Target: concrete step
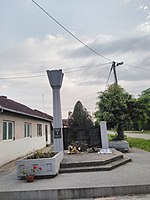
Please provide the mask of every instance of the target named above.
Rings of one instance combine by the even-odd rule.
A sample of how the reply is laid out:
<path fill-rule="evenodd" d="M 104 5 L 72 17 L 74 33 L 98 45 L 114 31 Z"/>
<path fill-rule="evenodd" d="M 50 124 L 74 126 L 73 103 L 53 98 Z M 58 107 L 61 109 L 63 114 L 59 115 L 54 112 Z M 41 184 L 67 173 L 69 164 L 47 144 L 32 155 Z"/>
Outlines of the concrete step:
<path fill-rule="evenodd" d="M 119 158 L 106 164 L 99 163 L 101 164 L 99 165 L 95 163 L 94 162 L 94 166 L 92 162 L 91 164 L 92 164 L 91 166 L 89 162 L 88 165 L 84 166 L 86 165 L 74 166 L 68 165 L 68 168 L 66 165 L 64 168 L 62 164 L 61 167 L 59 171 L 59 173 L 69 173 L 84 172 L 101 171 L 108 171 L 118 167 L 127 163 L 131 161 L 131 158 L 130 158 L 126 156 Z"/>
<path fill-rule="evenodd" d="M 95 160 L 91 161 L 93 160 L 88 161 L 90 160 L 84 161 L 85 160 L 78 162 L 79 161 L 74 162 L 76 161 L 72 162 L 62 162 L 60 166 L 60 168 L 73 168 L 86 167 L 90 167 L 94 166 L 93 167 L 106 165 L 115 161 L 120 160 L 118 159 L 123 159 L 123 154 L 120 154 L 113 157 L 109 158 L 108 158 L 104 160 L 97 160 L 99 159 Z"/>

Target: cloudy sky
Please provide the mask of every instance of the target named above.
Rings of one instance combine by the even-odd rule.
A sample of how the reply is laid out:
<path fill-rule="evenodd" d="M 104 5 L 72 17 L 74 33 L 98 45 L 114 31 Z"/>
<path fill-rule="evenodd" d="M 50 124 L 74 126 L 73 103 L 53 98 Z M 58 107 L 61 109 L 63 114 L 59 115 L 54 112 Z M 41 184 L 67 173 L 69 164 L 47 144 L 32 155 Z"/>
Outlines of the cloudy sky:
<path fill-rule="evenodd" d="M 61 91 L 62 109 L 63 118 L 67 117 L 69 111 L 73 110 L 75 104 L 79 99 L 90 112 L 95 111 L 97 92 L 105 90 L 108 76 L 112 61 L 119 62 L 124 62 L 124 64 L 117 67 L 117 75 L 119 84 L 128 92 L 132 94 L 136 97 L 144 90 L 150 87 L 150 0 L 51 0 L 36 0 L 36 2 L 60 23 L 79 39 L 99 54 L 99 55 L 91 51 L 69 34 L 61 27 L 49 17 L 30 0 L 0 0 L 0 95 L 5 95 L 9 98 L 24 104 L 34 109 L 35 108 L 48 113 L 52 115 L 52 93 L 45 70 L 62 69 L 65 74 Z M 111 74 L 108 84 L 114 83 L 113 74 Z"/>

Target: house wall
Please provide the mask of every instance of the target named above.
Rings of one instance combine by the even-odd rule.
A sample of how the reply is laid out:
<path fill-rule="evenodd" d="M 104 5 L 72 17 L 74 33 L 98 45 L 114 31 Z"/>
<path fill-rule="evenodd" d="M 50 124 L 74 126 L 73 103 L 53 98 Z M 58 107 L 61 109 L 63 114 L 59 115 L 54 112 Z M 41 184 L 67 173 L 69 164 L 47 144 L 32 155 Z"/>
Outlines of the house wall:
<path fill-rule="evenodd" d="M 16 115 L 5 113 L 1 113 L 0 116 L 0 165 L 2 165 L 10 161 L 23 156 L 38 149 L 42 148 L 46 146 L 45 126 L 46 125 L 47 125 L 48 131 L 48 142 L 50 145 L 51 141 L 51 130 L 50 123 L 43 120 L 34 119 L 26 116 Z M 15 136 L 14 140 L 3 140 L 3 120 L 5 120 L 14 121 L 15 125 L 14 136 Z M 31 123 L 31 137 L 24 137 L 24 122 Z M 42 124 L 42 136 L 37 136 L 37 124 Z"/>
<path fill-rule="evenodd" d="M 38 149 L 43 148 L 45 145 L 45 139 L 43 135 L 42 139 L 40 136 L 40 138 L 36 137 L 30 138 L 18 139 L 14 141 L 1 141 L 0 144 L 0 153 L 1 151 L 0 158 L 0 166 L 15 159 L 23 156 Z"/>

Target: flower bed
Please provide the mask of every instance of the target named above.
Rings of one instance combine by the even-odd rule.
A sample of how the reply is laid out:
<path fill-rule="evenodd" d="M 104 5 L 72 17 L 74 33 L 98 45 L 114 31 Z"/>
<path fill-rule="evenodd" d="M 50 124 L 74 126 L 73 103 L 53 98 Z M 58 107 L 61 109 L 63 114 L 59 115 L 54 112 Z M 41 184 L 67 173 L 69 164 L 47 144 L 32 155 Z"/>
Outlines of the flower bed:
<path fill-rule="evenodd" d="M 26 176 L 26 174 L 30 172 L 33 167 L 41 170 L 36 170 L 34 173 L 35 176 L 47 176 L 45 175 L 53 176 L 57 175 L 59 171 L 61 161 L 63 160 L 64 155 L 62 151 L 61 152 L 55 153 L 54 152 L 53 157 L 48 157 L 48 154 L 50 153 L 42 153 L 42 157 L 43 158 L 39 157 L 34 156 L 37 154 L 33 154 L 32 156 L 25 158 L 27 159 L 19 160 L 17 162 L 17 175 L 18 177 L 22 177 Z M 45 154 L 45 158 L 44 156 Z M 24 173 L 25 172 L 27 173 Z"/>

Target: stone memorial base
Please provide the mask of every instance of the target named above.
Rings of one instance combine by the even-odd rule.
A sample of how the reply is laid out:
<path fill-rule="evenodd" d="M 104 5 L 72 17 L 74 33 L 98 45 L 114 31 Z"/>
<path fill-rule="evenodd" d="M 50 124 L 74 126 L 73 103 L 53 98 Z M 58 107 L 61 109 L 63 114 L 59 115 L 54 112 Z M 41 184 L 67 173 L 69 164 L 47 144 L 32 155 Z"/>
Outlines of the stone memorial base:
<path fill-rule="evenodd" d="M 129 143 L 127 141 L 121 140 L 119 141 L 109 141 L 109 147 L 112 148 L 113 148 L 119 151 L 124 152 L 129 152 Z"/>
<path fill-rule="evenodd" d="M 75 173 L 79 172 L 83 172 L 102 171 L 107 171 L 112 170 L 131 161 L 131 159 L 125 155 L 123 155 L 123 153 L 114 149 L 110 149 L 112 153 L 108 154 L 94 153 L 88 153 L 86 152 L 82 153 L 70 154 L 68 155 L 66 151 L 64 154 L 64 158 L 62 162 L 61 163 L 59 173 L 71 173 L 75 172 Z"/>

